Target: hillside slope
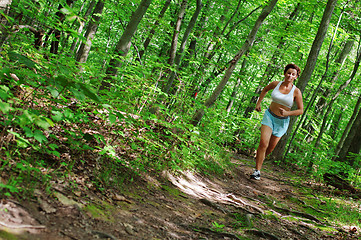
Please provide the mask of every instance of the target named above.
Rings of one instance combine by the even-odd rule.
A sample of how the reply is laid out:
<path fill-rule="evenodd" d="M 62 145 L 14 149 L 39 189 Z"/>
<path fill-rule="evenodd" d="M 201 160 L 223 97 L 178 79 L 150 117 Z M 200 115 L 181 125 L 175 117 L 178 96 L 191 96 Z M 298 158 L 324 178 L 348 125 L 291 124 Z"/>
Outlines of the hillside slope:
<path fill-rule="evenodd" d="M 27 199 L 3 199 L 1 203 L 0 226 L 1 230 L 0 235 L 1 239 L 128 239 L 359 239 L 358 231 L 350 226 L 339 226 L 327 220 L 328 213 L 321 209 L 325 202 L 311 193 L 323 189 L 327 195 L 328 187 L 298 181 L 296 175 L 291 178 L 283 170 L 266 163 L 261 182 L 250 180 L 248 176 L 252 169 L 253 160 L 236 156 L 232 160 L 235 168 L 220 177 L 202 176 L 189 172 L 176 175 L 165 173 L 161 176 L 143 175 L 134 179 L 133 183 L 123 188 L 104 191 L 86 190 L 86 176 L 78 175 L 72 177 L 77 187 L 64 181 L 54 182 L 48 192 L 43 189 L 36 189 L 34 198 Z M 318 204 L 311 207 L 310 202 Z"/>

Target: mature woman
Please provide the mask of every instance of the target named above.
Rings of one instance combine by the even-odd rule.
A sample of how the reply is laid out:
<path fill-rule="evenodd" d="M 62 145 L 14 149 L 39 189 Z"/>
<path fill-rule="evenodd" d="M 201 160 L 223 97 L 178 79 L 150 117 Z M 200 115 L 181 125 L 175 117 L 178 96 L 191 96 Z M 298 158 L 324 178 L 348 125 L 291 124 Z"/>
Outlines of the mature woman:
<path fill-rule="evenodd" d="M 257 102 L 255 110 L 259 112 L 261 111 L 261 103 L 267 92 L 273 89 L 273 91 L 271 95 L 272 101 L 268 109 L 266 110 L 262 121 L 260 142 L 256 154 L 256 168 L 251 176 L 251 179 L 260 180 L 260 171 L 265 157 L 272 152 L 280 139 L 287 131 L 289 123 L 289 116 L 295 116 L 303 114 L 303 107 L 302 92 L 292 83 L 296 80 L 300 73 L 300 68 L 294 64 L 289 64 L 285 66 L 284 73 L 284 81 L 273 81 L 263 89 Z M 297 103 L 297 110 L 290 111 L 294 101 Z"/>

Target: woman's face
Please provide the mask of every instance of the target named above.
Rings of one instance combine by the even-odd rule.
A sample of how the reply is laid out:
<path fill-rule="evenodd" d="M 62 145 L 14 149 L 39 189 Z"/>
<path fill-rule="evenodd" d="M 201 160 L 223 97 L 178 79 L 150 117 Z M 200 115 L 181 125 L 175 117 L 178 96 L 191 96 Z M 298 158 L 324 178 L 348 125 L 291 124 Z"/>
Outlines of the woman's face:
<path fill-rule="evenodd" d="M 286 73 L 284 74 L 285 78 L 284 80 L 286 81 L 293 82 L 297 77 L 297 70 L 292 68 L 288 68 L 290 69 L 287 69 Z"/>

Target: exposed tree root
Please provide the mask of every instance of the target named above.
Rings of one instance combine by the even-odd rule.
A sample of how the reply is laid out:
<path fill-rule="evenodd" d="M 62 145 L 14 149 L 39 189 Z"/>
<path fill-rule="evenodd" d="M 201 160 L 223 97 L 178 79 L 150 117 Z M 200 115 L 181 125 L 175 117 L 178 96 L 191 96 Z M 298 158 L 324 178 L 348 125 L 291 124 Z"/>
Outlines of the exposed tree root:
<path fill-rule="evenodd" d="M 0 221 L 0 225 L 11 229 L 43 229 L 47 228 L 45 226 L 41 226 L 40 224 L 40 226 L 26 225 L 10 225 L 6 223 Z"/>
<path fill-rule="evenodd" d="M 232 201 L 246 206 L 250 208 L 255 210 L 257 212 L 253 212 L 242 207 L 238 205 L 233 204 L 231 205 L 235 205 L 236 208 L 242 209 L 247 212 L 253 214 L 264 214 L 264 211 L 261 209 L 257 207 L 250 204 L 248 204 L 245 202 L 244 201 L 240 202 L 239 199 L 236 198 L 233 194 L 229 194 L 228 196 Z M 256 199 L 255 201 L 257 201 Z"/>
<path fill-rule="evenodd" d="M 359 190 L 352 186 L 350 183 L 336 175 L 337 174 L 325 173 L 323 176 L 324 179 L 327 184 L 335 187 L 341 190 L 347 190 L 354 194 L 360 193 Z"/>
<path fill-rule="evenodd" d="M 223 208 L 219 205 L 215 203 L 210 201 L 207 199 L 204 198 L 199 200 L 206 205 L 207 205 L 211 207 L 224 213 L 230 213 L 229 210 Z"/>
<path fill-rule="evenodd" d="M 301 217 L 314 221 L 318 223 L 323 223 L 320 220 L 313 216 L 309 214 L 301 212 L 289 210 L 289 209 L 280 208 L 280 207 L 273 206 L 273 208 L 274 208 L 278 211 L 283 213 L 295 215 Z"/>

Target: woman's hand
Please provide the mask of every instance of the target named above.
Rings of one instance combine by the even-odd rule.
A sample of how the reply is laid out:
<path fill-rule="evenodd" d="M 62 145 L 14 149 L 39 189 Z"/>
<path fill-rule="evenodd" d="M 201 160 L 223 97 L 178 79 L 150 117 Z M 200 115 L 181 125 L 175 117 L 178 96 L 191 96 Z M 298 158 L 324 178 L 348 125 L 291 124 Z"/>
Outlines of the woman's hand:
<path fill-rule="evenodd" d="M 255 109 L 257 112 L 261 112 L 261 106 L 257 104 L 255 108 Z"/>
<path fill-rule="evenodd" d="M 282 108 L 279 108 L 279 111 L 282 117 L 283 116 L 284 117 L 289 116 L 289 111 L 286 110 Z"/>

